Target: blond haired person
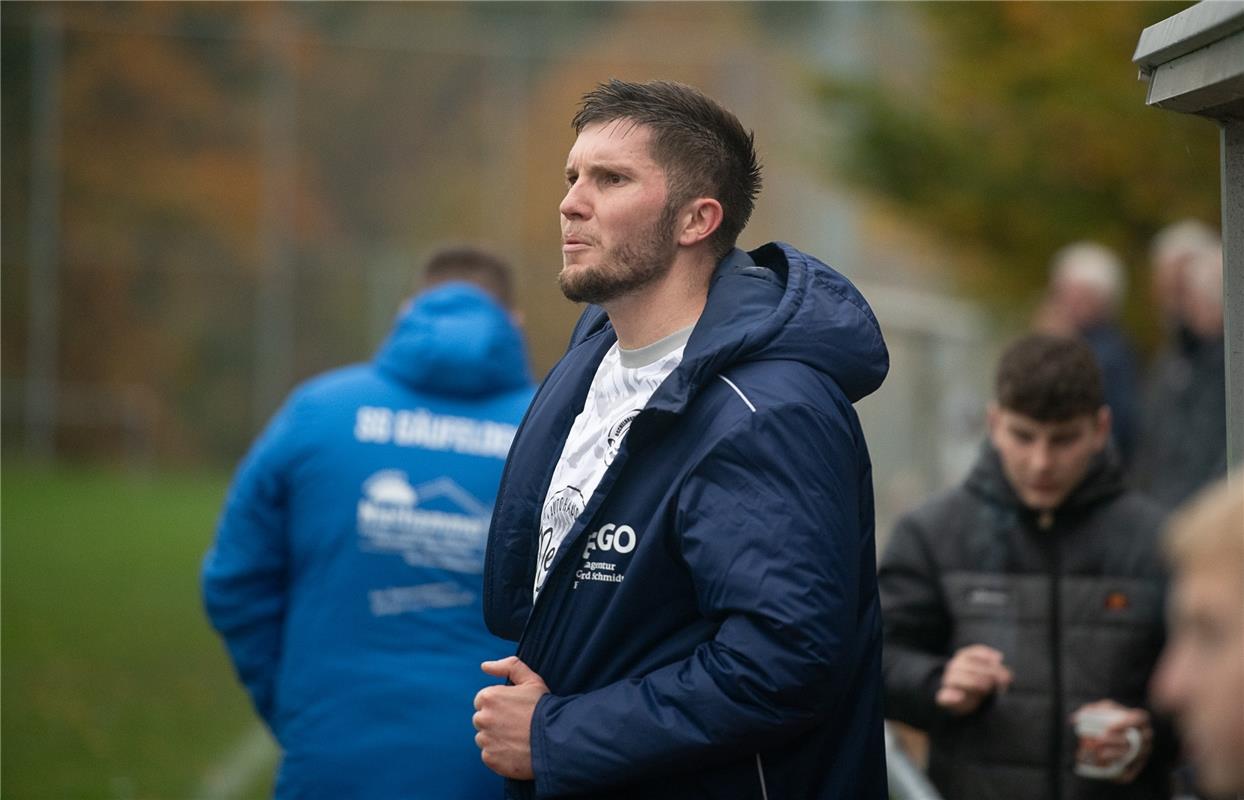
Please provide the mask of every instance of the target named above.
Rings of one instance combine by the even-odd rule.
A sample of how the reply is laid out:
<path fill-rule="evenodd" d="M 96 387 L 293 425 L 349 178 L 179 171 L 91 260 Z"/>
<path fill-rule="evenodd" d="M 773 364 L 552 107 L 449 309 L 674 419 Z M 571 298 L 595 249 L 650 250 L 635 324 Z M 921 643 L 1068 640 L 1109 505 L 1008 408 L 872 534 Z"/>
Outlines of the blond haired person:
<path fill-rule="evenodd" d="M 1212 797 L 1244 794 L 1244 477 L 1237 476 L 1229 482 L 1223 480 L 1201 495 L 1174 518 L 1165 545 L 1174 570 L 1170 603 L 1171 636 L 1158 667 L 1152 686 L 1155 703 L 1173 713 L 1196 771 L 1196 783 Z"/>

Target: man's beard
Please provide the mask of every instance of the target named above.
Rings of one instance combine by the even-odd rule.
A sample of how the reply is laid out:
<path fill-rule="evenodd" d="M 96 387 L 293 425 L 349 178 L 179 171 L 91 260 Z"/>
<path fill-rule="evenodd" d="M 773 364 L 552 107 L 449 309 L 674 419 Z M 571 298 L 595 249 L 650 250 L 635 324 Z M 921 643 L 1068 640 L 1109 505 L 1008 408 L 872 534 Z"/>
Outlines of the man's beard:
<path fill-rule="evenodd" d="M 677 205 L 669 203 L 652 227 L 638 236 L 636 241 L 621 244 L 602 253 L 600 262 L 593 266 L 581 266 L 572 272 L 564 267 L 558 277 L 559 287 L 566 297 L 575 302 L 602 304 L 639 290 L 665 276 L 672 267 L 676 250 L 673 233 L 677 215 Z"/>

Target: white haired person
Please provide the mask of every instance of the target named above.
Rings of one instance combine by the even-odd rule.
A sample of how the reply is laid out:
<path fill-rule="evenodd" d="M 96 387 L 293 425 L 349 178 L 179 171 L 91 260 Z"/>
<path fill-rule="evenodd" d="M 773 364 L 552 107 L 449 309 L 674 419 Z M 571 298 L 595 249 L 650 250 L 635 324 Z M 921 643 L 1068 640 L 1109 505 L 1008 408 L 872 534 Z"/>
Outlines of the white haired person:
<path fill-rule="evenodd" d="M 1226 403 L 1223 310 L 1222 245 L 1215 243 L 1187 254 L 1178 265 L 1178 283 L 1173 340 L 1155 362 L 1146 387 L 1138 447 L 1130 478 L 1135 486 L 1171 510 L 1226 473 Z"/>
<path fill-rule="evenodd" d="M 1135 350 L 1117 322 L 1126 295 L 1127 283 L 1123 263 L 1114 251 L 1102 244 L 1090 241 L 1079 241 L 1058 250 L 1051 260 L 1050 282 L 1045 302 L 1039 313 L 1035 327 L 1043 332 L 1079 336 L 1091 347 L 1101 370 L 1106 403 L 1112 411 L 1112 437 L 1122 463 L 1129 464 L 1135 449 L 1137 425 L 1138 372 Z"/>
<path fill-rule="evenodd" d="M 1222 249 L 1220 237 L 1211 227 L 1196 219 L 1186 219 L 1168 225 L 1155 235 L 1150 245 L 1150 290 L 1152 303 L 1159 312 L 1165 326 L 1172 335 L 1177 335 L 1183 323 L 1183 310 L 1182 305 L 1185 268 L 1190 261 L 1200 255 Z"/>

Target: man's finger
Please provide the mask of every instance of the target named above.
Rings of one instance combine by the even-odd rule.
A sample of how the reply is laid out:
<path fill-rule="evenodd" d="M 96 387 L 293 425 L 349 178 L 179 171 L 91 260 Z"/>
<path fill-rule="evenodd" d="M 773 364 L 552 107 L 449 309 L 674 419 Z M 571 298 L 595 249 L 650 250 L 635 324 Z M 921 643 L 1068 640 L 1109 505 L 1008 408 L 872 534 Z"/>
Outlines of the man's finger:
<path fill-rule="evenodd" d="M 998 665 L 1002 663 L 1003 657 L 1003 653 L 1000 651 L 985 645 L 971 645 L 961 649 L 957 655 L 975 662 L 993 665 Z"/>
<path fill-rule="evenodd" d="M 1105 742 L 1096 747 L 1094 752 L 1100 763 L 1111 763 L 1120 760 L 1129 752 L 1130 748 L 1127 742 L 1120 743 L 1109 742 Z"/>
<path fill-rule="evenodd" d="M 511 677 L 511 670 L 514 663 L 521 663 L 516 656 L 511 656 L 498 660 L 494 660 L 482 662 L 481 667 L 482 671 L 495 677 L 507 678 Z"/>
<path fill-rule="evenodd" d="M 969 675 L 975 679 L 985 681 L 987 685 L 984 690 L 988 691 L 997 688 L 1004 691 L 1013 683 L 1014 676 L 1011 670 L 1000 663 L 993 663 L 982 661 L 971 661 L 959 660 L 951 663 L 945 673 L 952 676 Z"/>
<path fill-rule="evenodd" d="M 967 664 L 960 662 L 948 667 L 944 674 L 950 676 L 967 676 L 992 683 L 1000 679 L 1006 671 L 1003 667 Z"/>
<path fill-rule="evenodd" d="M 543 679 L 534 671 L 522 661 L 515 657 L 510 667 L 508 676 L 511 682 L 516 685 L 521 685 L 534 682 L 543 683 Z"/>
<path fill-rule="evenodd" d="M 952 706 L 962 702 L 966 699 L 966 694 L 963 690 L 952 687 L 944 686 L 938 690 L 935 700 L 939 705 L 948 706 Z"/>
<path fill-rule="evenodd" d="M 992 691 L 995 684 L 993 676 L 979 673 L 964 671 L 946 672 L 943 678 L 942 686 L 961 690 L 965 692 L 984 694 Z"/>
<path fill-rule="evenodd" d="M 1149 725 L 1149 716 L 1146 710 L 1140 709 L 1127 709 L 1127 713 L 1123 715 L 1106 729 L 1105 734 L 1114 734 L 1123 739 L 1127 728 L 1136 728 L 1141 731 Z"/>

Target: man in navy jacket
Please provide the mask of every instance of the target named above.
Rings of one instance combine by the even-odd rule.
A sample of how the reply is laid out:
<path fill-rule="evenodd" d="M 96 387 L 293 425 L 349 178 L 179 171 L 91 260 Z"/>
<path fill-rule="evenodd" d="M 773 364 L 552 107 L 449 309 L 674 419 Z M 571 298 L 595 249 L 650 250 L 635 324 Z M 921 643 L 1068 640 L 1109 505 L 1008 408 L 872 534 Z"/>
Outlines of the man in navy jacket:
<path fill-rule="evenodd" d="M 488 522 L 508 446 L 532 393 L 524 342 L 509 313 L 510 268 L 494 256 L 471 248 L 436 253 L 425 268 L 424 289 L 407 305 L 375 359 L 315 377 L 293 392 L 241 464 L 221 517 L 215 544 L 202 566 L 206 609 L 257 709 L 284 751 L 275 792 L 279 798 L 474 798 L 500 794 L 502 781 L 480 764 L 463 711 L 485 680 L 475 665 L 504 645 L 481 625 L 483 556 Z"/>
<path fill-rule="evenodd" d="M 564 266 L 558 280 L 569 299 L 589 302 L 566 354 L 545 379 L 511 449 L 490 530 L 485 571 L 485 616 L 494 633 L 519 642 L 517 655 L 483 664 L 485 671 L 511 682 L 480 691 L 473 720 L 484 762 L 506 778 L 510 797 L 777 798 L 884 798 L 886 794 L 880 673 L 881 633 L 875 566 L 870 461 L 852 403 L 878 388 L 889 366 L 878 323 L 861 295 L 838 272 L 785 244 L 769 244 L 748 254 L 734 247 L 760 187 L 752 136 L 729 111 L 690 87 L 666 82 L 639 84 L 610 81 L 589 93 L 573 123 L 578 136 L 568 158 L 561 214 Z"/>

